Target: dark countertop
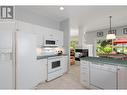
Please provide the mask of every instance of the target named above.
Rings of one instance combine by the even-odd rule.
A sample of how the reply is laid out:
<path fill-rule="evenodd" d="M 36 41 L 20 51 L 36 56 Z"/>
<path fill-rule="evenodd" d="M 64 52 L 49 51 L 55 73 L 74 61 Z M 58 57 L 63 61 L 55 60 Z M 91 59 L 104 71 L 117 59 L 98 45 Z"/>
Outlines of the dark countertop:
<path fill-rule="evenodd" d="M 44 59 L 51 57 L 60 56 L 67 56 L 69 54 L 64 54 L 60 55 L 54 55 L 42 56 L 37 56 L 37 60 Z"/>
<path fill-rule="evenodd" d="M 106 64 L 118 66 L 122 66 L 127 67 L 127 60 L 123 60 L 112 58 L 108 58 L 94 57 L 84 57 L 80 59 L 83 60 L 88 61 L 98 64 L 96 63 L 101 64 Z"/>

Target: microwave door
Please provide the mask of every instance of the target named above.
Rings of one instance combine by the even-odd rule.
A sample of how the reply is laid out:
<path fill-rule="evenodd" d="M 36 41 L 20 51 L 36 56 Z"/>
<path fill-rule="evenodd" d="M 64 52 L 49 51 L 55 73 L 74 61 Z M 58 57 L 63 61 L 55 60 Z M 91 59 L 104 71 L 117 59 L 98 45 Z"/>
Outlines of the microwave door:
<path fill-rule="evenodd" d="M 45 42 L 44 46 L 57 46 L 57 45 L 55 40 L 45 40 L 44 44 Z"/>
<path fill-rule="evenodd" d="M 55 41 L 51 40 L 46 40 L 46 44 L 53 45 L 55 45 Z"/>

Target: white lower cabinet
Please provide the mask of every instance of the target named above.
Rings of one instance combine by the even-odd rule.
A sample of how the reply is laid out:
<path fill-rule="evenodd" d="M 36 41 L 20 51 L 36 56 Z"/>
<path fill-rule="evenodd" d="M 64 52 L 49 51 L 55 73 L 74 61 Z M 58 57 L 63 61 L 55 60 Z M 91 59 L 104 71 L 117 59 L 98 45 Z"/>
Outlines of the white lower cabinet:
<path fill-rule="evenodd" d="M 47 80 L 47 59 L 39 59 L 41 60 L 37 60 L 37 62 L 38 66 L 37 64 L 38 67 L 36 71 L 37 71 L 36 74 L 37 79 L 37 83 L 44 82 Z"/>
<path fill-rule="evenodd" d="M 80 68 L 80 80 L 81 82 L 84 86 L 89 88 L 89 79 L 90 81 L 89 76 L 89 63 L 91 62 L 85 61 L 81 61 Z"/>
<path fill-rule="evenodd" d="M 95 64 L 89 61 L 81 60 L 80 69 L 80 80 L 82 84 L 86 87 L 94 89 L 127 89 L 127 67 L 122 66 L 118 66 L 103 64 L 104 65 Z"/>
<path fill-rule="evenodd" d="M 67 72 L 68 68 L 68 56 L 62 56 L 62 65 L 63 71 L 62 69 L 63 73 L 63 74 Z"/>
<path fill-rule="evenodd" d="M 117 66 L 111 65 L 100 63 L 94 63 L 90 64 L 90 83 L 91 85 L 96 87 L 100 89 L 117 89 Z"/>
<path fill-rule="evenodd" d="M 118 67 L 118 89 L 127 89 L 127 67 Z"/>

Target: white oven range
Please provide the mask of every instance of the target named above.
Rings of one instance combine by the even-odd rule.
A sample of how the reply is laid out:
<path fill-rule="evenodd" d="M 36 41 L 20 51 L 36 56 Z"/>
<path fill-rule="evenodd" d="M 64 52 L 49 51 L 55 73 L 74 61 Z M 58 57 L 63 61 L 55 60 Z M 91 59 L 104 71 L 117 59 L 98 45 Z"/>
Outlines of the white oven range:
<path fill-rule="evenodd" d="M 53 80 L 54 79 L 58 77 L 63 75 L 62 70 L 62 57 L 60 56 L 56 56 L 52 57 L 49 57 L 48 60 L 48 76 L 47 81 Z"/>

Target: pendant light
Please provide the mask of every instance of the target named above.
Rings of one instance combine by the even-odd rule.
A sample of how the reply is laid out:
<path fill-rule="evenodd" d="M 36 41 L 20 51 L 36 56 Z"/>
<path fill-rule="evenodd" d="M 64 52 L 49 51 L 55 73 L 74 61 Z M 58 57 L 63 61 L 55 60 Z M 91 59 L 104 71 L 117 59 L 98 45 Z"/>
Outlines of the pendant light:
<path fill-rule="evenodd" d="M 112 29 L 111 28 L 111 20 L 112 16 L 109 16 L 110 21 L 110 25 L 109 32 L 111 34 L 107 34 L 106 39 L 116 39 L 116 35 L 111 33 Z"/>

